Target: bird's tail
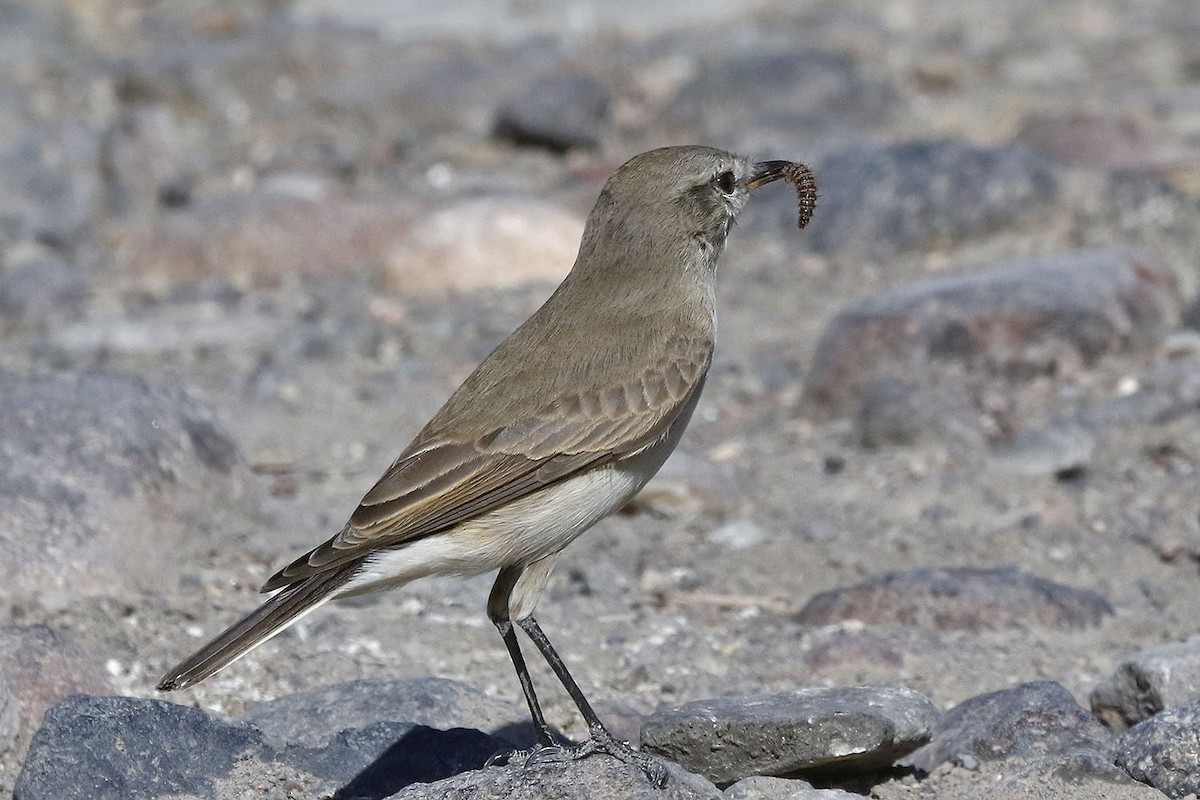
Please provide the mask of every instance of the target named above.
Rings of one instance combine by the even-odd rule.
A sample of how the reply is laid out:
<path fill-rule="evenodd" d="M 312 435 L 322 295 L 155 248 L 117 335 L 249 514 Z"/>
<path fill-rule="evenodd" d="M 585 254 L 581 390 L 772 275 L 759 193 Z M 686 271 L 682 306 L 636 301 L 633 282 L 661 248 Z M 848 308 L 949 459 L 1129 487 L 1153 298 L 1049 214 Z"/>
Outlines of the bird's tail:
<path fill-rule="evenodd" d="M 357 570 L 362 562 L 354 561 L 327 572 L 315 574 L 280 591 L 248 615 L 224 631 L 193 654 L 168 671 L 157 685 L 159 690 L 166 691 L 183 688 L 205 679 L 236 660 L 334 597 Z"/>

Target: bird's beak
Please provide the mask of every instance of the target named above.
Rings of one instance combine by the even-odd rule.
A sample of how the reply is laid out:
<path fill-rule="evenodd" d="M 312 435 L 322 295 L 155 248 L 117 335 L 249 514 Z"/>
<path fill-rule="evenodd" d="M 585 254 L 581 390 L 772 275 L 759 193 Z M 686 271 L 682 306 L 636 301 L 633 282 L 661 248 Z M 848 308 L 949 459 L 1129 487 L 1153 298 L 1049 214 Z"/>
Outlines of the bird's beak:
<path fill-rule="evenodd" d="M 771 160 L 753 164 L 751 173 L 745 182 L 746 188 L 752 190 L 771 182 L 784 178 L 783 170 L 792 164 L 791 162 L 782 160 Z"/>

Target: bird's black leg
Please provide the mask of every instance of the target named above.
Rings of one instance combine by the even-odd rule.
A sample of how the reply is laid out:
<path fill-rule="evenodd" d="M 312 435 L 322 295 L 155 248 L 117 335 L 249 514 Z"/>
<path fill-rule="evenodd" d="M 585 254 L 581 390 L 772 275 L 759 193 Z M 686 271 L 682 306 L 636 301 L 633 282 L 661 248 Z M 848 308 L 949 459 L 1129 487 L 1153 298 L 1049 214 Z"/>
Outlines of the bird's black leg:
<path fill-rule="evenodd" d="M 554 740 L 553 735 L 543 716 L 525 661 L 521 652 L 509 610 L 509 600 L 514 585 L 521 572 L 519 568 L 508 567 L 501 570 L 490 594 L 488 602 L 488 615 L 500 633 L 511 658 L 532 717 L 537 736 L 537 743 L 529 750 L 498 753 L 487 762 L 489 766 L 527 760 L 530 756 L 543 750 L 556 751 L 560 749 Z"/>
<path fill-rule="evenodd" d="M 527 616 L 517 621 L 544 657 L 576 705 L 588 726 L 590 737 L 586 742 L 566 748 L 555 749 L 532 753 L 528 761 L 546 761 L 583 758 L 596 753 L 605 753 L 640 768 L 655 785 L 661 788 L 667 784 L 668 774 L 662 762 L 631 747 L 629 743 L 616 739 L 601 722 L 566 667 L 563 661 L 533 617 Z"/>

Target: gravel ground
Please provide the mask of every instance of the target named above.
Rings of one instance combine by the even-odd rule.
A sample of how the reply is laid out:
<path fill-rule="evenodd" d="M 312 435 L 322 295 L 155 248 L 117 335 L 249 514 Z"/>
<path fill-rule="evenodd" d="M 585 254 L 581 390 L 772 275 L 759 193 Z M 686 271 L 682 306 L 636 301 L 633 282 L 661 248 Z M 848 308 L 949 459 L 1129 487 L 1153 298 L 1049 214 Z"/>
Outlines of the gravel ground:
<path fill-rule="evenodd" d="M 1034 681 L 1057 681 L 1081 703 L 1133 653 L 1198 633 L 1200 406 L 1200 167 L 1200 6 L 1172 1 L 679 3 L 472 4 L 311 2 L 79 3 L 0 3 L 0 463 L 0 538 L 9 553 L 0 590 L 0 701 L 0 735 L 0 795 L 12 788 L 44 710 L 71 692 L 149 698 L 166 667 L 257 603 L 257 586 L 280 565 L 338 529 L 363 492 L 480 358 L 544 299 L 568 267 L 582 222 L 604 178 L 630 155 L 666 143 L 697 142 L 811 164 L 822 193 L 810 228 L 796 232 L 794 198 L 781 186 L 757 195 L 731 236 L 719 281 L 720 345 L 704 397 L 680 449 L 634 505 L 574 543 L 552 580 L 538 618 L 598 708 L 633 731 L 655 709 L 703 699 L 863 684 L 903 685 L 941 708 Z M 430 581 L 325 608 L 207 682 L 166 699 L 229 716 L 254 702 L 348 680 L 438 676 L 462 681 L 521 710 L 519 688 L 483 608 L 490 576 Z M 973 773 L 943 768 L 924 783 L 891 775 L 855 789 L 880 796 L 967 796 Z M 569 737 L 587 734 L 566 697 L 544 690 L 547 717 Z M 944 587 L 942 570 L 960 566 L 1022 577 Z M 818 618 L 810 600 L 829 591 L 837 611 Z M 1179 704 L 1200 694 L 1200 681 L 1171 691 Z"/>

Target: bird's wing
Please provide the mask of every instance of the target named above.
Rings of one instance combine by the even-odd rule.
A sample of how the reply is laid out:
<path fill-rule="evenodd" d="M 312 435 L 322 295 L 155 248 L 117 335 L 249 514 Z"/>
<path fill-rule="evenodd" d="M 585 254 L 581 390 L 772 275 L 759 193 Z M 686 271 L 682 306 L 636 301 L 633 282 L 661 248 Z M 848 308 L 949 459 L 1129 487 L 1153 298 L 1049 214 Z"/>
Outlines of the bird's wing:
<path fill-rule="evenodd" d="M 700 388 L 711 361 L 712 345 L 708 338 L 673 337 L 658 361 L 633 380 L 600 389 L 562 394 L 536 412 L 468 442 L 434 438 L 403 454 L 368 492 L 341 532 L 286 567 L 264 584 L 263 591 L 279 588 L 376 550 L 414 541 L 478 516 L 597 463 L 633 454 L 664 437 Z"/>

